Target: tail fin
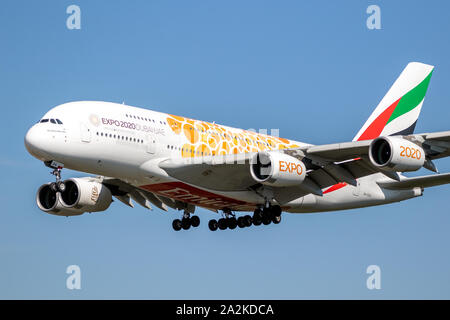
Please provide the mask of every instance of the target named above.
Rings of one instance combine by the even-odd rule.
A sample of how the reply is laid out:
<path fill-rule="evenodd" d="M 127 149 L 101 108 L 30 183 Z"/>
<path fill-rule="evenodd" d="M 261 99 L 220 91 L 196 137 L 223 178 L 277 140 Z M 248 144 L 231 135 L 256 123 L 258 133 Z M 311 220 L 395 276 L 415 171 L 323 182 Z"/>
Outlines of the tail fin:
<path fill-rule="evenodd" d="M 411 62 L 406 67 L 389 90 L 382 100 L 352 141 L 366 140 L 373 139 L 381 135 L 395 135 L 400 134 L 405 135 L 413 133 L 418 119 L 434 66 L 429 65 L 416 62 Z"/>

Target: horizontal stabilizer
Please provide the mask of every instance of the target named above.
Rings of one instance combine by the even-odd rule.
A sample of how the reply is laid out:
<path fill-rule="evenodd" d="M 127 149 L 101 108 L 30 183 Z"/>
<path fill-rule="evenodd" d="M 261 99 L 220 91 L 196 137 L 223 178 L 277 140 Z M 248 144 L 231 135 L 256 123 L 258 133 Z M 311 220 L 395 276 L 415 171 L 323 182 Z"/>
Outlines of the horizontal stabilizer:
<path fill-rule="evenodd" d="M 379 182 L 378 184 L 382 187 L 388 189 L 411 189 L 415 187 L 427 188 L 429 187 L 438 186 L 444 184 L 450 184 L 450 173 L 446 173 L 444 174 L 437 174 L 433 175 L 416 177 L 410 178 L 402 177 L 400 181 Z"/>

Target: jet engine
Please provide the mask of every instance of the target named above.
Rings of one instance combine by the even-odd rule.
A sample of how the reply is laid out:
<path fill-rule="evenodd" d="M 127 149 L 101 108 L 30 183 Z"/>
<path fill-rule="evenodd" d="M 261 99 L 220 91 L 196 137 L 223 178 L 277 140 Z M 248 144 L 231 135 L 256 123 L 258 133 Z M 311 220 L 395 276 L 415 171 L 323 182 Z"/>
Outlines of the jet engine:
<path fill-rule="evenodd" d="M 110 190 L 101 183 L 91 178 L 75 178 L 64 181 L 65 186 L 64 191 L 57 191 L 52 187 L 53 183 L 48 183 L 41 186 L 38 190 L 36 200 L 38 207 L 43 211 L 50 214 L 65 216 L 69 216 L 80 215 L 86 212 L 97 212 L 106 210 L 112 202 L 112 195 Z"/>
<path fill-rule="evenodd" d="M 302 161 L 295 158 L 284 153 L 276 152 L 263 152 L 258 153 L 251 159 L 250 172 L 254 180 L 262 184 L 279 187 L 292 186 L 301 184 L 305 180 L 306 174 L 306 168 Z"/>
<path fill-rule="evenodd" d="M 381 169 L 389 171 L 402 172 L 419 170 L 425 164 L 425 152 L 421 147 L 408 140 L 398 137 L 380 137 L 372 141 L 369 148 L 369 157 L 372 164 Z"/>

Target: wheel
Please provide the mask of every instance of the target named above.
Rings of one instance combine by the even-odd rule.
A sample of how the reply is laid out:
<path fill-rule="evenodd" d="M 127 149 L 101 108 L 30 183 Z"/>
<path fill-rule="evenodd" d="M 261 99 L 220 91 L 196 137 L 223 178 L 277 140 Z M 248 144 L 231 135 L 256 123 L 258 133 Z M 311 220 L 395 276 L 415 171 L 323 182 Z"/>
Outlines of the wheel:
<path fill-rule="evenodd" d="M 273 219 L 272 217 L 272 222 L 275 224 L 279 224 L 281 221 L 281 215 L 274 215 Z"/>
<path fill-rule="evenodd" d="M 226 219 L 222 218 L 218 220 L 218 226 L 220 230 L 225 230 L 227 227 L 227 223 Z"/>
<path fill-rule="evenodd" d="M 198 227 L 200 224 L 200 218 L 197 216 L 192 216 L 191 219 L 191 225 L 194 227 Z"/>
<path fill-rule="evenodd" d="M 264 219 L 270 219 L 272 215 L 272 211 L 270 206 L 269 208 L 264 208 L 262 214 L 262 219 L 264 222 Z"/>
<path fill-rule="evenodd" d="M 250 215 L 246 215 L 245 217 L 244 215 L 244 222 L 246 227 L 250 227 L 251 226 L 253 221 L 251 216 Z"/>
<path fill-rule="evenodd" d="M 253 218 L 253 224 L 256 226 L 258 226 L 262 224 L 262 219 L 260 218 Z"/>
<path fill-rule="evenodd" d="M 246 225 L 244 219 L 244 217 L 239 217 L 237 220 L 237 224 L 239 228 L 244 228 Z"/>
<path fill-rule="evenodd" d="M 265 208 L 263 212 L 262 223 L 265 225 L 267 225 L 271 223 L 272 217 L 273 215 L 270 209 L 271 208 Z"/>
<path fill-rule="evenodd" d="M 257 218 L 255 219 L 261 219 L 262 217 L 262 210 L 259 208 L 257 208 L 254 210 L 253 219 Z"/>
<path fill-rule="evenodd" d="M 272 211 L 271 209 L 273 215 L 276 216 L 281 216 L 282 210 L 280 206 L 276 205 L 272 207 Z"/>
<path fill-rule="evenodd" d="M 56 183 L 57 188 L 60 192 L 64 192 L 66 190 L 66 186 L 64 182 L 60 181 Z"/>
<path fill-rule="evenodd" d="M 190 218 L 183 218 L 181 221 L 181 225 L 184 230 L 188 230 L 190 228 L 191 224 Z"/>
<path fill-rule="evenodd" d="M 214 219 L 213 219 L 209 221 L 208 225 L 210 230 L 212 231 L 216 231 L 218 228 L 218 222 Z"/>
<path fill-rule="evenodd" d="M 227 219 L 229 221 L 227 221 L 229 229 L 233 230 L 234 229 L 237 227 L 237 221 L 235 217 L 234 217 Z"/>
<path fill-rule="evenodd" d="M 176 220 L 173 220 L 172 226 L 175 231 L 180 231 L 182 227 L 181 225 L 182 225 L 181 221 L 178 219 L 174 219 Z"/>
<path fill-rule="evenodd" d="M 58 188 L 55 182 L 54 182 L 50 184 L 50 189 L 55 192 L 59 191 L 58 190 Z"/>

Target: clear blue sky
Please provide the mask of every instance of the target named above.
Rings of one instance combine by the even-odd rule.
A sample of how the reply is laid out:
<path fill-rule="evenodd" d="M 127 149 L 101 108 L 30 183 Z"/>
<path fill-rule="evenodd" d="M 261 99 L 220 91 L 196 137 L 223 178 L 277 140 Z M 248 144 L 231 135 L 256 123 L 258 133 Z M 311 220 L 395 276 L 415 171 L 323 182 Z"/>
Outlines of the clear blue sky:
<path fill-rule="evenodd" d="M 424 197 L 392 205 L 342 212 L 302 215 L 284 215 L 281 225 L 211 233 L 206 226 L 213 213 L 198 210 L 203 223 L 198 229 L 185 232 L 172 232 L 171 223 L 180 213 L 131 209 L 115 201 L 107 212 L 69 218 L 46 215 L 34 204 L 36 190 L 41 184 L 53 179 L 48 169 L 26 152 L 22 141 L 26 130 L 52 106 L 75 100 L 101 100 L 119 102 L 242 128 L 280 128 L 280 136 L 317 144 L 350 141 L 408 61 L 418 61 L 436 65 L 416 132 L 450 130 L 450 41 L 449 1 L 80 1 L 8 1 L 0 5 L 0 76 L 2 124 L 0 128 L 2 181 L 0 192 L 0 298 L 179 298 L 184 299 L 207 298 L 363 298 L 450 298 L 450 214 L 448 206 L 450 186 L 427 189 Z M 66 290 L 66 267 L 73 264 L 80 265 L 82 274 L 82 290 Z M 366 267 L 372 264 L 380 265 L 382 274 L 382 290 L 366 289 Z M 81 30 L 67 30 L 65 9 L 73 3 L 81 7 Z M 368 30 L 366 9 L 372 3 L 381 7 L 382 30 Z M 442 172 L 450 172 L 450 160 L 440 160 L 437 165 Z M 63 177 L 82 176 L 81 173 L 66 171 Z"/>

